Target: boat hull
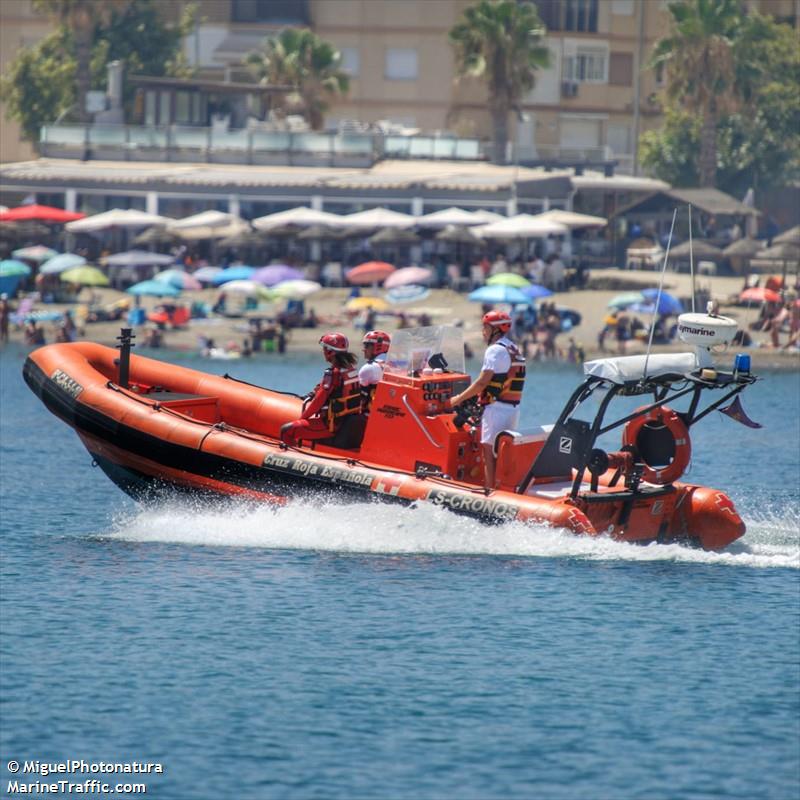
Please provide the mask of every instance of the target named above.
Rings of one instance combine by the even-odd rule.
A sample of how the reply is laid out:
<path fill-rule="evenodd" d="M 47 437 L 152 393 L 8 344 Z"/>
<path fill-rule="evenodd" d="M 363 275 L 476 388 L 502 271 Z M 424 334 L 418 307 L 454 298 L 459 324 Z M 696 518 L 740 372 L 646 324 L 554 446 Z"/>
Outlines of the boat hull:
<path fill-rule="evenodd" d="M 32 353 L 24 368 L 25 381 L 50 411 L 74 428 L 97 465 L 123 490 L 140 501 L 177 492 L 216 497 L 224 496 L 277 504 L 322 493 L 346 500 L 373 498 L 403 504 L 426 501 L 486 522 L 527 521 L 542 523 L 587 535 L 605 534 L 628 541 L 689 541 L 718 550 L 743 534 L 744 527 L 728 497 L 716 490 L 682 485 L 647 487 L 635 495 L 605 487 L 570 498 L 570 483 L 548 484 L 524 495 L 501 489 L 487 496 L 478 485 L 443 477 L 414 473 L 372 460 L 363 451 L 344 451 L 329 447 L 287 449 L 277 437 L 281 424 L 299 416 L 300 401 L 279 393 L 140 357 L 131 358 L 131 378 L 139 386 L 159 388 L 143 396 L 115 384 L 115 350 L 88 343 L 48 346 Z"/>

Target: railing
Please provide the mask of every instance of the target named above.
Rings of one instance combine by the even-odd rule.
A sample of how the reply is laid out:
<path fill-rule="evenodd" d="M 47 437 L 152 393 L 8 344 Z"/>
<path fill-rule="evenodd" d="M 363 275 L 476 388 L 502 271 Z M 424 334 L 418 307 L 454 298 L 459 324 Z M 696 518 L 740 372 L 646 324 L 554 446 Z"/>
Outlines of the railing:
<path fill-rule="evenodd" d="M 285 132 L 254 129 L 226 130 L 203 127 L 51 124 L 41 127 L 40 148 L 44 156 L 66 156 L 79 151 L 84 158 L 121 158 L 125 160 L 185 160 L 188 155 L 209 161 L 240 163 L 305 163 L 310 159 L 316 163 L 341 164 L 371 164 L 383 158 L 418 158 L 468 160 L 479 160 L 485 157 L 482 143 L 476 139 L 461 139 L 453 137 L 423 136 L 406 137 L 376 133 L 351 133 Z"/>

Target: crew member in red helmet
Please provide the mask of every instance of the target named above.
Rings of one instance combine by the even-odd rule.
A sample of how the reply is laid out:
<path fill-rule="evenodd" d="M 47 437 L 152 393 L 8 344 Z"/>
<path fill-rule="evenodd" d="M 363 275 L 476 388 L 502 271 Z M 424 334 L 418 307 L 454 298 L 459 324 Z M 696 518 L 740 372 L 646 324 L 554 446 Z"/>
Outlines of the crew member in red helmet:
<path fill-rule="evenodd" d="M 482 334 L 487 347 L 480 374 L 469 387 L 449 400 L 450 408 L 454 407 L 473 397 L 478 397 L 483 409 L 481 432 L 485 479 L 485 488 L 490 492 L 496 487 L 494 443 L 497 436 L 501 431 L 518 429 L 519 420 L 519 407 L 525 382 L 525 358 L 508 336 L 513 321 L 507 312 L 493 310 L 484 314 Z"/>
<path fill-rule="evenodd" d="M 365 414 L 369 414 L 369 408 L 378 382 L 382 379 L 384 367 L 391 340 L 390 334 L 380 330 L 370 330 L 364 337 L 362 341 L 365 363 L 359 370 L 359 380 L 361 387 L 363 399 L 363 410 Z"/>
<path fill-rule="evenodd" d="M 305 399 L 301 417 L 294 421 L 284 424 L 281 429 L 281 440 L 288 444 L 296 445 L 302 440 L 326 439 L 333 436 L 348 415 L 361 413 L 362 400 L 355 355 L 349 352 L 348 338 L 342 333 L 327 333 L 319 341 L 325 359 L 329 366 L 324 372 L 322 380 Z"/>

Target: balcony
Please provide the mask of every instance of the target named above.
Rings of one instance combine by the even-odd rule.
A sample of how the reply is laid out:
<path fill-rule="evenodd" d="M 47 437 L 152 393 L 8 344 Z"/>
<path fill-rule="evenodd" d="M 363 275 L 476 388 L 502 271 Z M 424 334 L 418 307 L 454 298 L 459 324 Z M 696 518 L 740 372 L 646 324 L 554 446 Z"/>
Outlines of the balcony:
<path fill-rule="evenodd" d="M 41 127 L 40 153 L 45 157 L 135 161 L 193 162 L 265 165 L 367 167 L 384 158 L 442 159 L 472 161 L 485 159 L 484 146 L 479 140 L 431 136 L 398 136 L 379 133 L 341 133 L 295 132 L 258 129 L 223 129 L 207 127 L 54 124 Z"/>

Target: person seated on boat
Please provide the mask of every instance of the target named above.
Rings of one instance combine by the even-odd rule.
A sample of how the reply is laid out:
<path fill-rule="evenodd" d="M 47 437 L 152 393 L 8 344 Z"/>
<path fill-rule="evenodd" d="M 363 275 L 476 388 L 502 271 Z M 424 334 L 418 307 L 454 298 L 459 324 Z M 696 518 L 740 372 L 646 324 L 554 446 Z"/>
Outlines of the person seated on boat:
<path fill-rule="evenodd" d="M 280 436 L 282 442 L 296 446 L 302 440 L 316 440 L 332 438 L 340 428 L 347 417 L 361 412 L 362 400 L 355 355 L 349 352 L 349 342 L 345 334 L 334 332 L 323 335 L 319 341 L 325 359 L 329 366 L 324 372 L 322 380 L 304 399 L 301 417 L 282 426 Z"/>
<path fill-rule="evenodd" d="M 481 371 L 475 381 L 461 393 L 450 398 L 447 404 L 452 408 L 473 397 L 478 397 L 483 409 L 481 428 L 481 440 L 484 464 L 485 486 L 487 492 L 494 490 L 496 481 L 495 468 L 494 440 L 501 431 L 517 429 L 519 421 L 519 410 L 526 374 L 524 356 L 507 335 L 511 329 L 512 321 L 508 313 L 501 311 L 490 311 L 483 316 L 482 336 L 487 346 Z"/>
<path fill-rule="evenodd" d="M 358 374 L 363 398 L 363 413 L 368 414 L 370 405 L 375 392 L 375 388 L 382 378 L 388 350 L 390 345 L 391 339 L 389 334 L 380 330 L 371 330 L 363 337 L 362 341 L 365 363 L 360 369 Z"/>

